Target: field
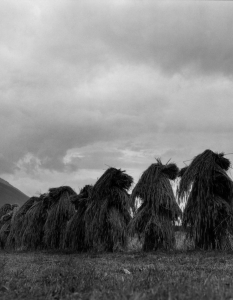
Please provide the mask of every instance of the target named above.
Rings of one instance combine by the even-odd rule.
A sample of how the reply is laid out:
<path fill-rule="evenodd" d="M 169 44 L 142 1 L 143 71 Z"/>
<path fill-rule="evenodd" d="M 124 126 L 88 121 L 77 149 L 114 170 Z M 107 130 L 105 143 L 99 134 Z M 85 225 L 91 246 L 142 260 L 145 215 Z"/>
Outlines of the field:
<path fill-rule="evenodd" d="M 184 252 L 178 251 L 167 253 L 163 252 L 147 253 L 138 252 L 112 253 L 95 253 L 83 254 L 40 252 L 20 252 L 14 253 L 1 251 L 0 256 L 0 299 L 108 299 L 127 299 L 131 300 L 148 299 L 233 299 L 233 253 L 220 252 L 188 251 Z"/>

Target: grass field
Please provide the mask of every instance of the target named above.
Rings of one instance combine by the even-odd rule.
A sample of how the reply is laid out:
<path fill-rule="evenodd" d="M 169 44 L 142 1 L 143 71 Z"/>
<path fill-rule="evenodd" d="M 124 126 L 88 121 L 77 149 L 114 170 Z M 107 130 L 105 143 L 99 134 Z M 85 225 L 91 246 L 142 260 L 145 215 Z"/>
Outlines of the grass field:
<path fill-rule="evenodd" d="M 132 252 L 109 254 L 79 254 L 32 252 L 11 253 L 1 251 L 0 256 L 0 299 L 116 299 L 170 299 L 233 299 L 233 253 L 194 251 L 181 252 L 177 251 L 169 253 L 161 252 L 152 253 Z"/>

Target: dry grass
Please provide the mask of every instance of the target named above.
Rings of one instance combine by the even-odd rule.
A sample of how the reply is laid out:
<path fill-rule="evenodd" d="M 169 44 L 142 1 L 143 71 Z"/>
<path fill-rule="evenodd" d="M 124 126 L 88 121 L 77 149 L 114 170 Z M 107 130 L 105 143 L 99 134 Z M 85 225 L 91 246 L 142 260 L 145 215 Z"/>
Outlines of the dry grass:
<path fill-rule="evenodd" d="M 175 241 L 176 239 L 175 248 L 176 250 L 180 250 L 184 251 L 189 250 L 194 250 L 195 244 L 194 246 L 194 241 L 187 237 L 185 232 L 183 231 L 179 231 L 175 232 Z"/>
<path fill-rule="evenodd" d="M 182 251 L 193 250 L 195 249 L 194 241 L 189 238 L 184 231 L 176 231 L 175 234 L 175 245 L 174 250 Z M 129 238 L 128 249 L 128 251 L 141 251 L 143 247 L 143 239 L 139 240 L 138 236 L 134 235 L 136 236 Z M 233 239 L 232 241 L 232 246 L 233 244 Z"/>
<path fill-rule="evenodd" d="M 110 254 L 67 254 L 37 252 L 31 253 L 8 253 L 0 252 L 0 298 L 5 300 L 20 299 L 97 299 L 122 299 L 135 300 L 143 299 L 147 300 L 154 299 L 168 300 L 196 299 L 200 300 L 205 299 L 233 299 L 233 253 L 197 251 L 190 252 L 150 253 L 134 252 Z"/>

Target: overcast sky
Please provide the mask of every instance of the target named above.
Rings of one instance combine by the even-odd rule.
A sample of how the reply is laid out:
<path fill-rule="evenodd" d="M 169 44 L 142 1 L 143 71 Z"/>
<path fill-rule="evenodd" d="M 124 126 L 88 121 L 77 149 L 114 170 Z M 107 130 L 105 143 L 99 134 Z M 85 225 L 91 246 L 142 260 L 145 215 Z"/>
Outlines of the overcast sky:
<path fill-rule="evenodd" d="M 191 1 L 99 0 L 88 1 L 76 0 L 36 0 L 2 0 L 1 5 L 0 18 L 0 176 L 30 196 L 45 192 L 50 188 L 68 184 L 77 191 L 85 184 L 93 184 L 109 166 L 121 168 L 134 177 L 135 183 L 143 171 L 159 156 L 165 164 L 170 159 L 180 167 L 184 166 L 183 161 L 190 159 L 206 149 L 228 153 L 233 151 L 233 20 L 232 15 L 233 5 L 232 1 Z"/>

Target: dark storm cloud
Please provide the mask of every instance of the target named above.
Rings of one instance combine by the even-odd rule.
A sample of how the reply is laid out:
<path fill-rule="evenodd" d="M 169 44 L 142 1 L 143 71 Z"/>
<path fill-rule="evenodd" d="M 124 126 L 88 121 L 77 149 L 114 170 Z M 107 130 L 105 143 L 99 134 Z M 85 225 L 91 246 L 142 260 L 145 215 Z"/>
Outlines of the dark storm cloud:
<path fill-rule="evenodd" d="M 233 68 L 233 42 L 231 38 L 233 31 L 233 20 L 231 16 L 231 10 L 233 6 L 232 2 L 212 2 L 202 1 L 174 2 L 128 1 L 119 5 L 115 2 L 70 1 L 57 6 L 55 12 L 51 12 L 53 19 L 48 24 L 48 28 L 45 32 L 47 43 L 38 43 L 42 50 L 42 55 L 47 55 L 53 60 L 61 60 L 72 65 L 81 64 L 84 71 L 90 70 L 94 71 L 94 66 L 101 66 L 109 67 L 113 62 L 137 64 L 147 64 L 159 67 L 162 71 L 172 73 L 189 71 L 194 72 L 232 74 Z M 49 18 L 49 13 L 44 22 Z"/>
<path fill-rule="evenodd" d="M 173 158 L 181 164 L 185 157 L 195 155 L 206 148 L 231 149 L 232 124 L 231 120 L 232 102 L 233 41 L 231 37 L 233 32 L 232 6 L 230 2 L 208 2 L 108 1 L 22 1 L 18 2 L 9 0 L 1 6 L 0 19 L 0 61 L 2 67 L 0 71 L 0 153 L 1 173 L 13 173 L 18 168 L 31 175 L 37 171 L 48 180 L 53 176 L 48 171 L 65 172 L 69 174 L 79 169 L 98 170 L 105 164 L 129 168 L 141 171 L 154 157 Z M 71 157 L 66 164 L 64 159 L 69 153 Z M 72 152 L 81 152 L 80 156 L 72 156 Z M 56 173 L 57 178 L 62 178 L 61 174 Z"/>
<path fill-rule="evenodd" d="M 63 160 L 62 160 L 68 149 L 85 146 L 90 144 L 93 145 L 98 142 L 110 142 L 123 139 L 132 138 L 146 131 L 148 124 L 144 119 L 150 115 L 143 112 L 139 114 L 141 107 L 141 102 L 135 101 L 135 106 L 131 109 L 127 103 L 122 103 L 118 108 L 116 103 L 109 103 L 106 98 L 102 108 L 95 105 L 92 106 L 92 110 L 87 109 L 88 103 L 84 101 L 83 106 L 78 102 L 66 100 L 59 102 L 44 103 L 38 102 L 37 105 L 24 102 L 23 109 L 18 105 L 12 106 L 5 103 L 5 107 L 0 114 L 2 129 L 1 134 L 2 138 L 2 142 L 0 146 L 0 151 L 7 160 L 15 164 L 18 160 L 28 153 L 35 155 L 41 162 L 41 167 L 60 170 L 64 168 Z M 156 104 L 166 106 L 166 102 L 162 105 L 160 99 Z M 150 111 L 159 119 L 158 113 Z M 9 166 L 9 172 L 13 170 L 11 164 Z M 152 108 L 148 100 L 148 107 Z M 99 99 L 94 97 L 94 101 Z"/>

